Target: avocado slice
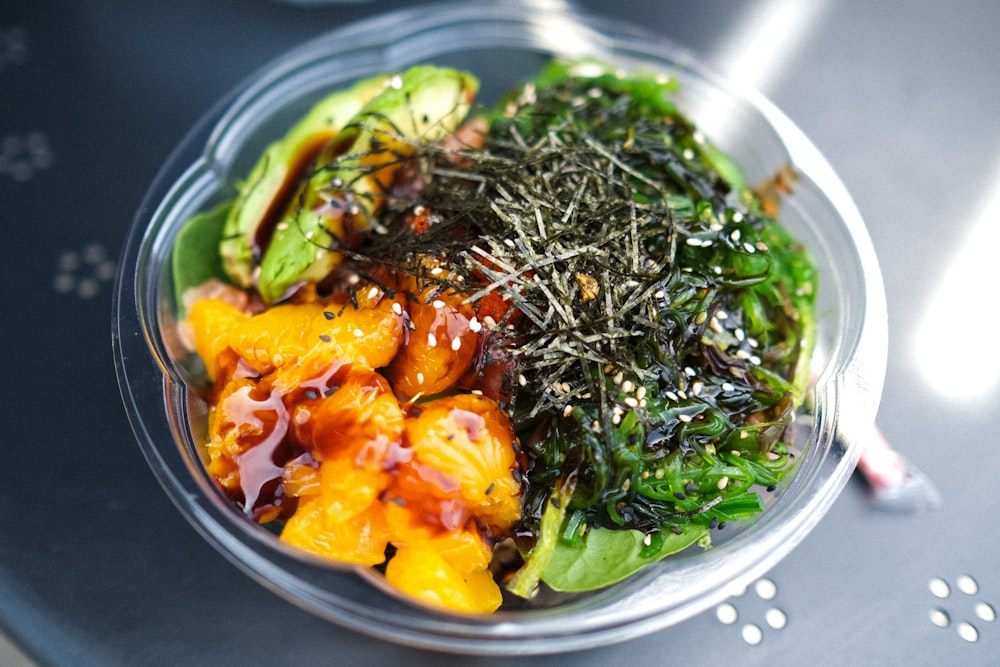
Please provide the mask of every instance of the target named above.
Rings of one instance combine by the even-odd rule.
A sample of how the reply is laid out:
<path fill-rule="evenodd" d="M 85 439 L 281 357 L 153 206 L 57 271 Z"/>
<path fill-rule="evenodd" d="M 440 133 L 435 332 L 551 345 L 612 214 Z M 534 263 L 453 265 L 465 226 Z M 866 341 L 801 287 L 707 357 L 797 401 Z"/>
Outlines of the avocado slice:
<path fill-rule="evenodd" d="M 252 287 L 255 266 L 259 260 L 272 223 L 283 211 L 303 175 L 323 146 L 333 137 L 372 99 L 394 82 L 394 75 L 390 73 L 364 79 L 349 88 L 332 93 L 320 101 L 280 139 L 269 145 L 248 175 L 237 187 L 238 195 L 222 230 L 222 240 L 218 248 L 226 273 L 234 283 L 244 288 Z"/>
<path fill-rule="evenodd" d="M 421 64 L 406 70 L 362 109 L 325 145 L 315 163 L 313 174 L 301 187 L 278 224 L 261 261 L 257 287 L 265 303 L 271 304 L 282 300 L 303 284 L 320 281 L 336 267 L 343 255 L 336 249 L 354 244 L 357 235 L 370 229 L 399 167 L 414 151 L 416 144 L 436 142 L 452 134 L 466 117 L 479 86 L 478 80 L 467 72 Z"/>

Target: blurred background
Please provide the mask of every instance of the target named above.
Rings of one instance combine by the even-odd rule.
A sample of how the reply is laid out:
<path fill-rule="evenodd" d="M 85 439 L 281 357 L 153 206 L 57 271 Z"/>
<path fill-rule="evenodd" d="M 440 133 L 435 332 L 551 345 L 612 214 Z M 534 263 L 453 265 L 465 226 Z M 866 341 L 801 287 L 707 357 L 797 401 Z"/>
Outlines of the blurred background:
<path fill-rule="evenodd" d="M 146 190 L 173 148 L 212 106 L 264 64 L 311 37 L 371 14 L 420 3 L 381 1 L 342 3 L 227 0 L 144 3 L 8 0 L 0 5 L 0 337 L 3 354 L 0 523 L 0 665 L 351 664 L 436 664 L 442 656 L 393 646 L 340 630 L 294 609 L 235 570 L 187 525 L 154 480 L 136 445 L 118 395 L 110 346 L 110 300 L 117 255 Z M 998 299 L 993 288 L 1000 244 L 1000 52 L 994 47 L 1000 4 L 988 0 L 943 3 L 932 0 L 712 0 L 694 3 L 681 0 L 575 1 L 573 7 L 639 25 L 696 53 L 715 70 L 760 89 L 812 139 L 845 182 L 869 227 L 883 270 L 889 309 L 890 351 L 879 425 L 887 440 L 913 467 L 918 494 L 900 499 L 880 496 L 858 475 L 823 521 L 794 553 L 745 593 L 679 626 L 605 650 L 517 660 L 518 664 L 592 665 L 659 658 L 689 664 L 739 660 L 744 664 L 992 664 L 1000 653 L 998 548 L 990 518 L 997 510 L 1000 353 L 997 348 Z M 499 665 L 514 661 L 471 657 L 464 664 Z"/>

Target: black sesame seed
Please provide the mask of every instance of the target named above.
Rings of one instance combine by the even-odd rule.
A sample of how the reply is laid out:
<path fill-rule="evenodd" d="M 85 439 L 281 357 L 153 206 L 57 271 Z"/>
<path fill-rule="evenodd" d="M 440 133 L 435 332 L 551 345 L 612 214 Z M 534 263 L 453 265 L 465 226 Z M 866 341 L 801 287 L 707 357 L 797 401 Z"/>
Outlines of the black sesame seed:
<path fill-rule="evenodd" d="M 679 500 L 685 500 L 686 498 L 687 497 L 685 493 L 681 492 L 675 492 L 673 496 Z"/>
<path fill-rule="evenodd" d="M 331 342 L 331 340 L 332 340 L 330 336 L 325 334 L 323 334 L 318 337 L 323 341 L 326 342 Z"/>
<path fill-rule="evenodd" d="M 325 318 L 328 320 L 332 320 L 336 317 L 335 313 L 328 311 L 324 311 L 323 313 Z"/>
<path fill-rule="evenodd" d="M 684 532 L 683 531 L 680 527 L 676 526 L 671 526 L 670 529 L 671 532 L 676 535 L 680 535 Z"/>

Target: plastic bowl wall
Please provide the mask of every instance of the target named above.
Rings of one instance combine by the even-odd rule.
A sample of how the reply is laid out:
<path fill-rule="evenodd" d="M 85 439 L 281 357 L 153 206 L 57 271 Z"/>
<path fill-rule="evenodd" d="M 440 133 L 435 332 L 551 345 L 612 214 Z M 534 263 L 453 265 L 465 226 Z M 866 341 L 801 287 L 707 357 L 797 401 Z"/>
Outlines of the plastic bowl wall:
<path fill-rule="evenodd" d="M 626 640 L 682 621 L 713 606 L 766 572 L 793 549 L 820 519 L 846 484 L 874 421 L 886 363 L 886 312 L 879 268 L 860 215 L 837 177 L 815 148 L 787 118 L 758 94 L 719 80 L 684 51 L 632 28 L 570 13 L 559 2 L 435 5 L 386 15 L 339 29 L 302 46 L 273 63 L 211 111 L 178 147 L 157 178 L 135 220 L 121 260 L 114 306 L 114 346 L 121 390 L 139 445 L 167 493 L 199 532 L 225 556 L 265 586 L 311 612 L 352 629 L 409 645 L 455 652 L 511 654 L 558 652 Z M 783 222 L 806 244 L 820 268 L 819 341 L 813 363 L 817 378 L 810 406 L 798 416 L 801 451 L 798 471 L 758 521 L 723 535 L 709 551 L 686 551 L 610 589 L 548 605 L 472 617 L 439 612 L 401 601 L 373 572 L 332 567 L 286 549 L 272 534 L 248 522 L 220 493 L 203 468 L 197 433 L 204 428 L 206 408 L 189 386 L 192 371 L 176 338 L 169 258 L 175 236 L 191 215 L 233 196 L 233 183 L 246 174 L 265 146 L 280 135 L 325 93 L 368 75 L 424 61 L 470 69 L 482 80 L 481 100 L 489 104 L 553 56 L 591 56 L 627 67 L 651 68 L 676 78 L 683 84 L 676 101 L 708 137 L 733 156 L 751 182 L 763 181 L 787 162 L 799 174 L 794 193 L 783 202 Z"/>

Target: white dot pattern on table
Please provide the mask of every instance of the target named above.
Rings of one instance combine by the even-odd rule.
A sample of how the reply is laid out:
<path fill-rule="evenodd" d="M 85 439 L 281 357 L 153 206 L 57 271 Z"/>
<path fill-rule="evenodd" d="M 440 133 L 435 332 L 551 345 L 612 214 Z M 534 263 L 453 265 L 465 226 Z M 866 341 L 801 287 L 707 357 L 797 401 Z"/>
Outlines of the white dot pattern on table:
<path fill-rule="evenodd" d="M 968 607 L 958 611 L 945 609 L 941 606 L 933 606 L 929 613 L 929 619 L 934 626 L 941 628 L 948 628 L 954 624 L 954 629 L 958 637 L 969 643 L 978 642 L 981 635 L 979 623 L 993 623 L 996 619 L 996 609 L 989 603 L 983 600 L 976 600 L 971 607 L 974 618 L 966 617 Z M 950 583 L 941 577 L 932 577 L 928 582 L 928 590 L 937 600 L 953 602 L 961 605 L 965 600 L 980 593 L 979 584 L 975 578 L 966 574 L 959 575 Z"/>
<path fill-rule="evenodd" d="M 745 643 L 752 646 L 760 645 L 765 638 L 766 629 L 781 630 L 785 628 L 789 619 L 783 610 L 771 605 L 764 613 L 763 623 L 748 620 L 740 626 L 740 636 Z M 748 591 L 752 591 L 753 595 L 760 600 L 769 602 L 777 598 L 778 588 L 774 581 L 766 577 L 758 580 L 747 589 L 734 594 L 734 600 L 746 595 Z M 733 626 L 742 618 L 737 606 L 738 602 L 729 601 L 719 604 L 715 610 L 716 619 L 723 625 Z"/>
<path fill-rule="evenodd" d="M 72 250 L 63 251 L 56 259 L 56 270 L 52 284 L 54 290 L 61 294 L 72 294 L 82 299 L 92 299 L 100 293 L 102 286 L 112 281 L 116 271 L 116 262 L 108 254 L 103 245 L 97 242 L 88 244 L 78 251 Z"/>

